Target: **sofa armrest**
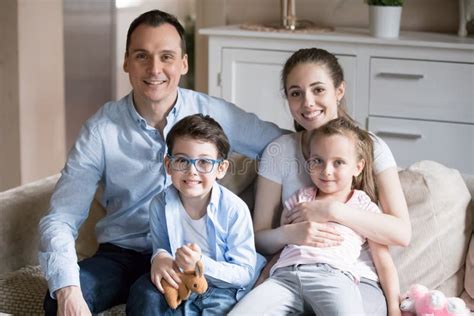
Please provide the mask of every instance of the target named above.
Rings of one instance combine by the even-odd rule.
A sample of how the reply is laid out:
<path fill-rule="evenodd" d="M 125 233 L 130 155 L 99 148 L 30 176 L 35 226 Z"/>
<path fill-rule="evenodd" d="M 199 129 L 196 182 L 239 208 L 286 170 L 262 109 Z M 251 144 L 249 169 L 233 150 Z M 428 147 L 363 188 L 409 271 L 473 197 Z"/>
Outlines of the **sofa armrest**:
<path fill-rule="evenodd" d="M 50 199 L 59 175 L 54 175 L 35 182 L 14 188 L 0 193 L 0 274 L 13 271 L 23 266 L 37 264 L 37 252 L 39 240 L 38 231 L 38 225 L 39 221 L 48 210 Z"/>

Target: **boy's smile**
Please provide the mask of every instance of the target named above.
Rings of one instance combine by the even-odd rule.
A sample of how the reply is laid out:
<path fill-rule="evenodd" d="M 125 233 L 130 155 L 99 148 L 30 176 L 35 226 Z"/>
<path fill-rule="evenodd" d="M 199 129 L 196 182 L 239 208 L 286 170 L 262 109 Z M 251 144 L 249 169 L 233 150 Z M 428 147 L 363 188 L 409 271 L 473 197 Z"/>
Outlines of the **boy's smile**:
<path fill-rule="evenodd" d="M 201 159 L 218 160 L 218 152 L 216 146 L 212 143 L 187 137 L 178 137 L 174 144 L 171 158 L 168 155 L 165 159 L 165 164 L 167 172 L 171 177 L 172 183 L 179 192 L 180 196 L 185 207 L 187 203 L 198 203 L 203 201 L 207 202 L 211 190 L 216 179 L 221 179 L 225 174 L 228 165 L 228 161 L 223 161 L 214 165 L 211 171 L 207 173 L 199 172 L 196 168 L 196 163 L 199 164 L 199 160 L 188 164 L 187 168 L 173 168 L 173 164 L 180 165 L 185 165 L 180 162 L 188 160 Z"/>

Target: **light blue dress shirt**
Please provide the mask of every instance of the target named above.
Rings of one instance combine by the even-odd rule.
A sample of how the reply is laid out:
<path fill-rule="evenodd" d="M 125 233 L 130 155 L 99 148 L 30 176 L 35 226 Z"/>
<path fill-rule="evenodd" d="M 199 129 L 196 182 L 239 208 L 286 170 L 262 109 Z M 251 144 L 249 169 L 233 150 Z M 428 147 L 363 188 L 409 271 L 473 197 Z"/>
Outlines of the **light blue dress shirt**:
<path fill-rule="evenodd" d="M 237 196 L 229 190 L 215 182 L 212 189 L 210 201 L 206 209 L 207 219 L 206 223 L 210 252 L 209 256 L 203 254 L 204 272 L 206 278 L 213 286 L 223 288 L 238 288 L 237 298 L 241 297 L 253 285 L 265 263 L 265 259 L 256 252 L 253 228 L 250 212 L 246 204 Z M 175 187 L 171 185 L 152 200 L 150 208 L 150 226 L 154 256 L 162 252 L 166 252 L 174 258 L 177 249 L 185 244 L 183 227 L 180 210 L 182 204 L 178 192 Z"/>
<path fill-rule="evenodd" d="M 134 108 L 132 93 L 118 101 L 107 103 L 85 123 L 62 171 L 51 200 L 49 213 L 39 223 L 40 236 L 39 261 L 48 281 L 50 292 L 54 293 L 57 289 L 71 285 L 80 286 L 75 243 L 79 228 L 87 217 L 89 208 L 99 183 L 103 186 L 102 203 L 106 210 L 106 216 L 100 220 L 96 226 L 96 232 L 99 243 L 112 243 L 121 247 L 151 254 L 152 248 L 149 232 L 149 204 L 152 198 L 170 184 L 163 165 L 163 159 L 166 152 L 165 141 L 157 129 L 148 125 Z M 276 125 L 259 120 L 254 114 L 245 112 L 234 105 L 223 100 L 190 90 L 178 89 L 177 102 L 167 117 L 167 123 L 163 132 L 165 136 L 174 124 L 182 118 L 189 115 L 199 113 L 210 115 L 220 123 L 229 138 L 232 150 L 253 158 L 258 157 L 268 143 L 284 133 Z"/>

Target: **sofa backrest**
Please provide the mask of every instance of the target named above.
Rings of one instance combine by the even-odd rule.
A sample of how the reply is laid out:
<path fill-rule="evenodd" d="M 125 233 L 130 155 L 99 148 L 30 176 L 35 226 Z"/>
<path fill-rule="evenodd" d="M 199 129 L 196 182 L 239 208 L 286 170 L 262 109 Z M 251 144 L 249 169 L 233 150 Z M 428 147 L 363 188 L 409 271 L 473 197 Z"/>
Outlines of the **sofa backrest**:
<path fill-rule="evenodd" d="M 53 189 L 58 179 L 58 174 L 35 182 L 11 189 L 0 193 L 0 273 L 10 272 L 27 265 L 37 264 L 38 234 L 38 224 L 40 219 L 46 214 Z"/>

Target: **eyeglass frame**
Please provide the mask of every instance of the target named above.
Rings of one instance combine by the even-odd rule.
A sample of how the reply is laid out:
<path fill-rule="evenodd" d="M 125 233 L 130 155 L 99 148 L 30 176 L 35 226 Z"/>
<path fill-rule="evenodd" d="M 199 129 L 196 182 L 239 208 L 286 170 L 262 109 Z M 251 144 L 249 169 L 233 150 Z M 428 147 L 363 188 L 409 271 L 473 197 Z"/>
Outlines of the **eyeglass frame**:
<path fill-rule="evenodd" d="M 226 159 L 222 159 L 200 158 L 196 158 L 194 159 L 183 156 L 176 157 L 170 154 L 167 154 L 167 157 L 170 161 L 170 166 L 172 170 L 180 172 L 189 170 L 191 166 L 194 166 L 195 170 L 200 173 L 202 174 L 206 174 L 210 173 L 214 170 L 214 166 L 217 164 L 218 165 L 222 163 Z M 204 160 L 208 161 L 212 163 L 212 168 L 208 171 L 200 171 L 195 163 L 200 160 Z M 183 159 L 187 162 L 187 167 L 183 169 L 177 169 L 173 167 L 173 162 L 178 158 Z"/>

